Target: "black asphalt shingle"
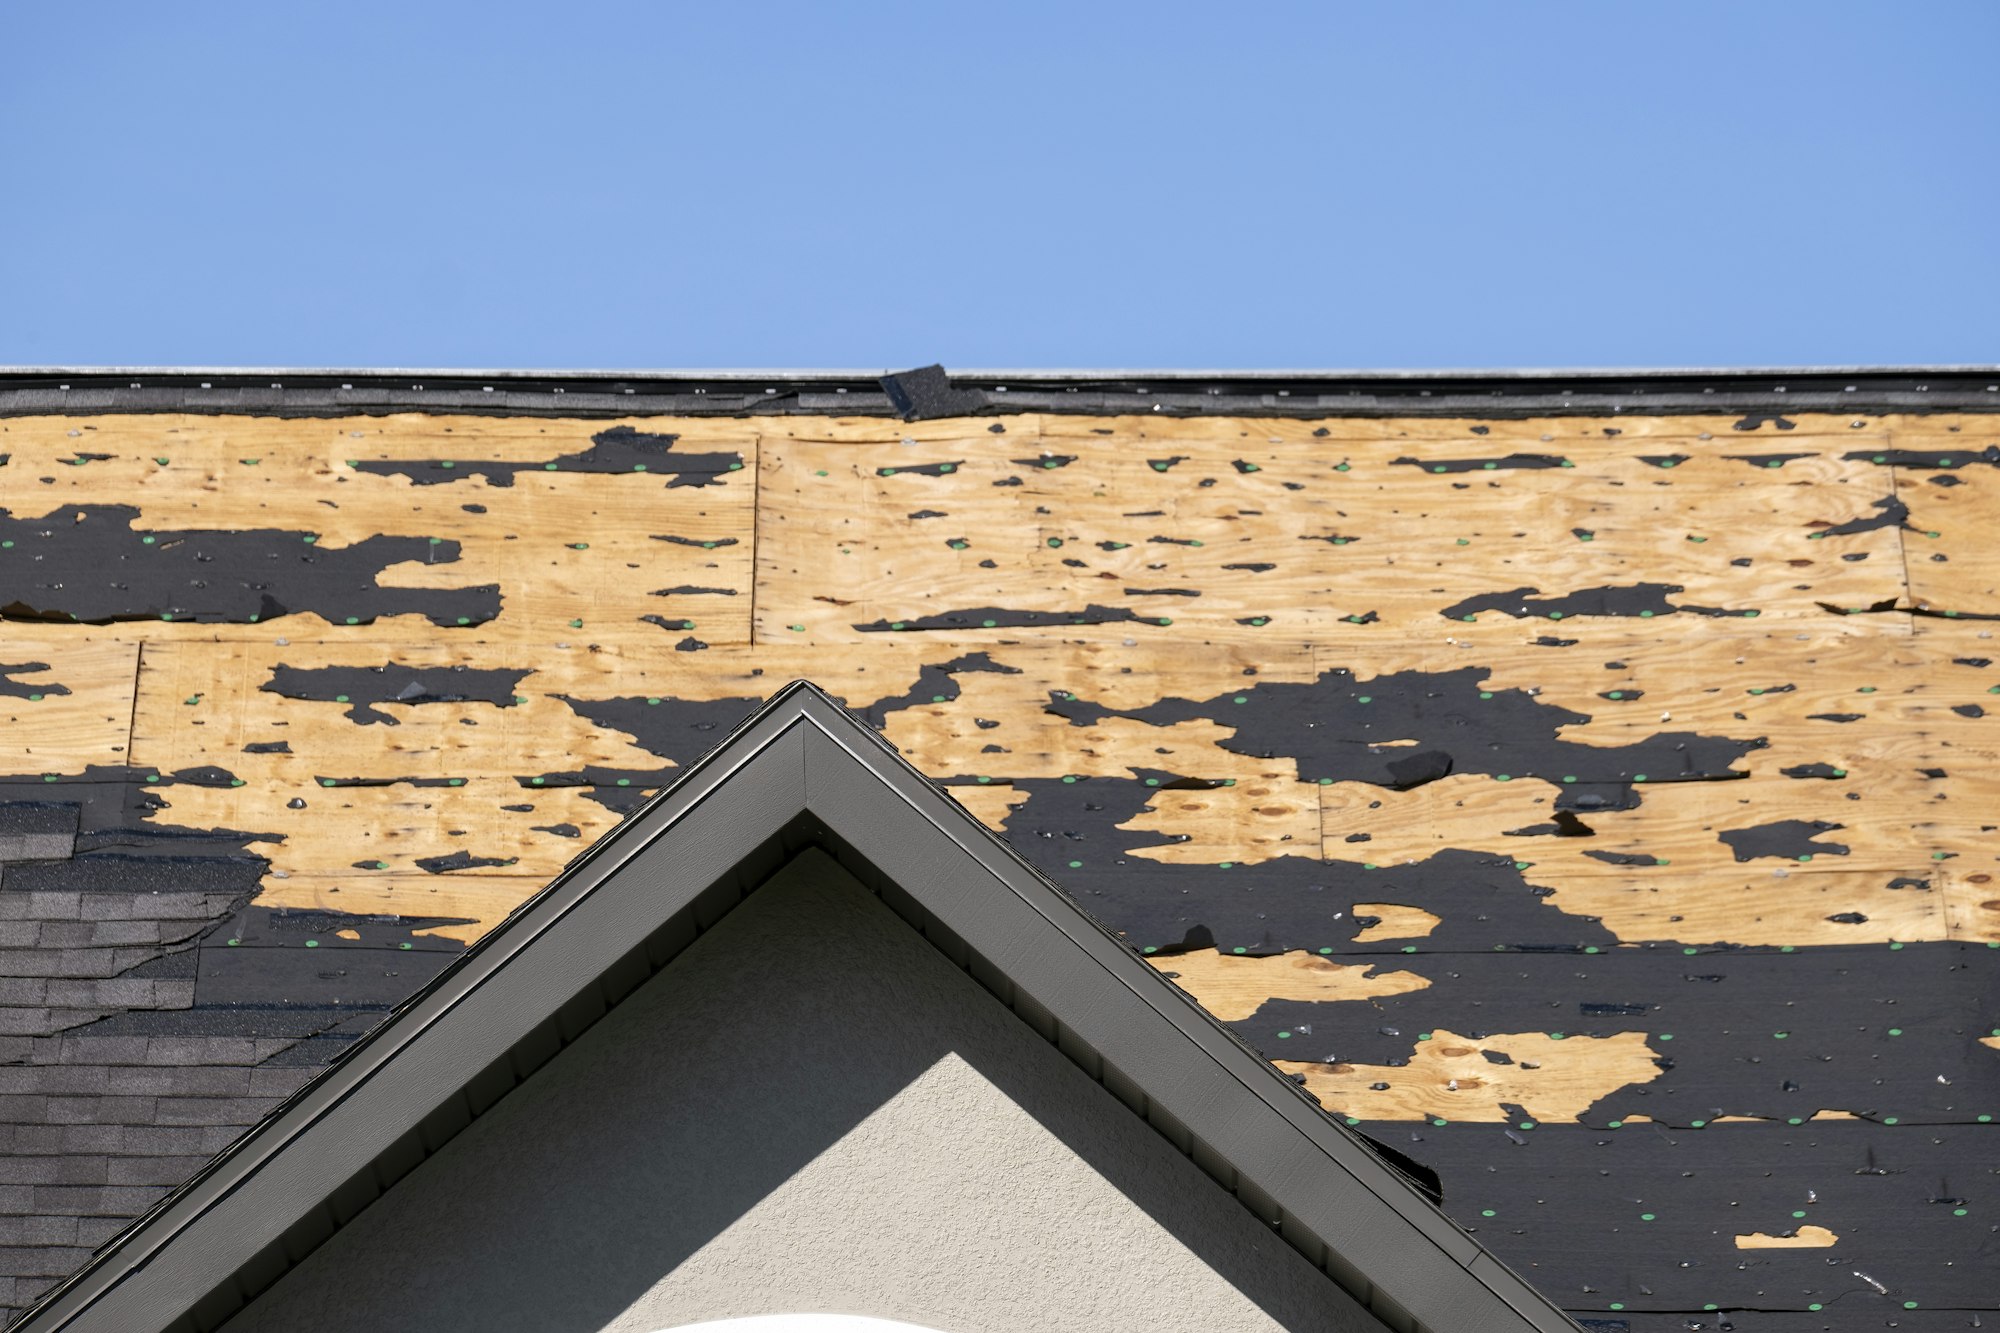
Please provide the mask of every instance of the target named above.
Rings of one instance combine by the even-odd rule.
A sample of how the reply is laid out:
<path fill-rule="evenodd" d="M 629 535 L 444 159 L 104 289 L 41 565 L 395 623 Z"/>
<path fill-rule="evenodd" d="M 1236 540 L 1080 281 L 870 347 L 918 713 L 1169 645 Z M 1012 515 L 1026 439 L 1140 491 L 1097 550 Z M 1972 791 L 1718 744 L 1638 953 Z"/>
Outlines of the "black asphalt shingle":
<path fill-rule="evenodd" d="M 77 831 L 115 845 L 122 835 L 90 819 L 123 806 L 123 799 L 79 807 L 0 802 L 0 1310 L 17 1311 L 246 1131 L 382 1016 L 391 999 L 353 1004 L 331 995 L 292 996 L 249 956 L 273 951 L 226 945 L 247 918 L 272 915 L 246 907 L 265 863 L 252 855 L 177 857 L 99 851 L 72 857 Z M 410 973 L 420 981 L 451 955 L 432 948 Z M 230 963 L 203 971 L 199 959 L 211 943 Z M 413 951 L 398 953 L 397 964 L 409 968 Z"/>

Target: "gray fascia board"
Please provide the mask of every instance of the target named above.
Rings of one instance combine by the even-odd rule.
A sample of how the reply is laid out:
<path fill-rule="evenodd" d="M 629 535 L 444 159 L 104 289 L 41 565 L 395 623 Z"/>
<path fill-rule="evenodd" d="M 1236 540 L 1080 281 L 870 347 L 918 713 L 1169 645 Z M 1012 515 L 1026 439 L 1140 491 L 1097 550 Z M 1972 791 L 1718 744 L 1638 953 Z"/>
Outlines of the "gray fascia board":
<path fill-rule="evenodd" d="M 1044 1014 L 1058 1031 L 1043 1033 L 1108 1085 L 1117 1078 L 1204 1150 L 1209 1171 L 1302 1250 L 1338 1255 L 1324 1266 L 1392 1328 L 1451 1333 L 1461 1330 L 1575 1330 L 1575 1324 L 1457 1228 L 1361 1142 L 907 763 L 881 738 L 814 687 L 797 681 L 780 692 L 709 756 L 585 853 L 374 1033 L 35 1306 L 18 1330 L 105 1333 L 213 1327 L 519 1081 L 760 883 L 774 842 L 828 837 L 853 850 L 908 903 L 919 929 L 999 994 L 1027 1019 Z M 634 971 L 640 949 L 656 955 Z"/>

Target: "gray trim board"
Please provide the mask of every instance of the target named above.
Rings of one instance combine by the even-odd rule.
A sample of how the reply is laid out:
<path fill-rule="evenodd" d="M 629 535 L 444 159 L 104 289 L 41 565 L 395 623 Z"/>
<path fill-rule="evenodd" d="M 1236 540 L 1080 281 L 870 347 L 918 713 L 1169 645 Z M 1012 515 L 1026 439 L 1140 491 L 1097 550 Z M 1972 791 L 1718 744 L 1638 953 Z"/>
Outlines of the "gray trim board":
<path fill-rule="evenodd" d="M 805 847 L 823 846 L 902 917 L 1399 1333 L 1575 1329 L 1568 1317 L 1491 1256 L 1384 1161 L 900 757 L 885 741 L 809 683 L 793 682 L 696 766 L 587 851 L 365 1040 L 42 1299 L 16 1327 L 31 1333 L 213 1330 L 652 975 Z"/>

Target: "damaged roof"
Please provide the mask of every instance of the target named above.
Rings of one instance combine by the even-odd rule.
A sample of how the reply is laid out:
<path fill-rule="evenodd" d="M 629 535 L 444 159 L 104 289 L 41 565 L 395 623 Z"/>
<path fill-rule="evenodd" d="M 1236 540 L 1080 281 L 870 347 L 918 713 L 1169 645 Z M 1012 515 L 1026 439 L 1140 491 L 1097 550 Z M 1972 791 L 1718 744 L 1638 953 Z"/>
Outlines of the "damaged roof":
<path fill-rule="evenodd" d="M 1993 1116 L 2000 1114 L 1996 782 L 2000 372 L 1940 369 L 1479 375 L 630 375 L 50 370 L 0 378 L 0 1021 L 0 1297 L 23 1307 L 358 1040 L 793 677 L 814 678 L 1230 1028 L 1352 1125 L 1437 1173 L 1447 1214 L 1571 1314 L 1604 1330 L 1956 1327 L 1993 1305 Z"/>

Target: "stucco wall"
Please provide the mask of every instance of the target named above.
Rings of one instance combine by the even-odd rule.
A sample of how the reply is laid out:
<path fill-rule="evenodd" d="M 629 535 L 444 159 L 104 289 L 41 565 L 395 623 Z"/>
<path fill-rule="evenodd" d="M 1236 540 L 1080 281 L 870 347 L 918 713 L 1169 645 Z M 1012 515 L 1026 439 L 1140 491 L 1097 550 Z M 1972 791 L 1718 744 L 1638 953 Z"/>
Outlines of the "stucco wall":
<path fill-rule="evenodd" d="M 339 1329 L 563 1333 L 652 1330 L 733 1316 L 812 1310 L 877 1315 L 956 1333 L 1113 1333 L 1117 1330 L 1378 1330 L 1380 1326 L 1142 1123 L 941 957 L 822 854 L 802 858 L 521 1088 L 391 1191 L 229 1325 L 229 1333 L 295 1333 Z"/>

